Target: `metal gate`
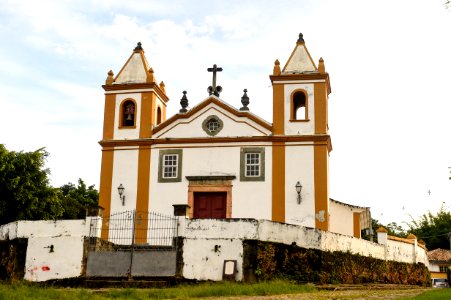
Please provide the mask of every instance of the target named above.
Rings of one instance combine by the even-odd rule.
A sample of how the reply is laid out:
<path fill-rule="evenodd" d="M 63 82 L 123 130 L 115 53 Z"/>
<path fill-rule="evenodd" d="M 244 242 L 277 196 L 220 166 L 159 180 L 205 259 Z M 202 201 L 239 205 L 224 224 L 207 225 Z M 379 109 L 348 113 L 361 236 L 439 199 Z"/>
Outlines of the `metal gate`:
<path fill-rule="evenodd" d="M 86 267 L 87 276 L 94 277 L 113 277 L 154 276 L 174 276 L 176 271 L 177 227 L 177 218 L 153 212 L 137 212 L 133 210 L 114 214 L 107 218 L 91 218 L 88 252 L 87 269 Z"/>

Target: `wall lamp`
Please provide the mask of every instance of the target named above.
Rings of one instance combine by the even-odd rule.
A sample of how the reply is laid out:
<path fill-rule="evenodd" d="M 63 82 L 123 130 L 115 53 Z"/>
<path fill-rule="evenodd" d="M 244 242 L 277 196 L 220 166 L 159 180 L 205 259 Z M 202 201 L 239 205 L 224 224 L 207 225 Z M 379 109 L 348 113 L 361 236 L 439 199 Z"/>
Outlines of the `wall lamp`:
<path fill-rule="evenodd" d="M 299 181 L 298 181 L 295 186 L 297 194 L 297 203 L 300 204 L 302 199 L 301 195 L 302 187 L 302 186 Z"/>
<path fill-rule="evenodd" d="M 122 202 L 123 207 L 125 204 L 125 195 L 123 195 L 125 189 L 123 185 L 121 184 L 120 184 L 117 189 L 118 189 L 119 197 L 120 195 L 120 199 Z"/>

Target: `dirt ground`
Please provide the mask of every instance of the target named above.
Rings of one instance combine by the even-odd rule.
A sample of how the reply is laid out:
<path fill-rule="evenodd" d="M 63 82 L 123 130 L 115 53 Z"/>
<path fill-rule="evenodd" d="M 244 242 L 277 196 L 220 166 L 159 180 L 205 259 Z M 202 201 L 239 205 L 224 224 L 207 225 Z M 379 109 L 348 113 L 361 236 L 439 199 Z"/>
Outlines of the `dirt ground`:
<path fill-rule="evenodd" d="M 268 296 L 236 297 L 231 297 L 219 298 L 222 300 L 237 300 L 250 299 L 255 300 L 282 299 L 324 300 L 329 299 L 357 299 L 361 300 L 366 299 L 404 299 L 412 298 L 430 289 L 424 288 L 404 288 L 397 286 L 385 286 L 387 287 L 369 288 L 361 288 L 351 287 L 348 289 L 344 287 L 335 288 L 331 287 L 312 293 L 293 294 Z"/>

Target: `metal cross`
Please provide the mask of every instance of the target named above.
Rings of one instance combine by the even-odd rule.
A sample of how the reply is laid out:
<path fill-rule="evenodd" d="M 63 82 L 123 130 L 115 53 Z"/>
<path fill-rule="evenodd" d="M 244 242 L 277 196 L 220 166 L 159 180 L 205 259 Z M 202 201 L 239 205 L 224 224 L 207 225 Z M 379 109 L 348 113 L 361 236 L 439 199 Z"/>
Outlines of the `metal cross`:
<path fill-rule="evenodd" d="M 207 71 L 209 72 L 213 72 L 212 87 L 211 85 L 208 89 L 210 95 L 213 94 L 219 97 L 219 93 L 222 91 L 222 87 L 218 86 L 216 86 L 216 74 L 217 72 L 221 72 L 223 70 L 221 67 L 217 67 L 216 63 L 215 65 L 214 63 L 213 68 L 208 68 Z"/>

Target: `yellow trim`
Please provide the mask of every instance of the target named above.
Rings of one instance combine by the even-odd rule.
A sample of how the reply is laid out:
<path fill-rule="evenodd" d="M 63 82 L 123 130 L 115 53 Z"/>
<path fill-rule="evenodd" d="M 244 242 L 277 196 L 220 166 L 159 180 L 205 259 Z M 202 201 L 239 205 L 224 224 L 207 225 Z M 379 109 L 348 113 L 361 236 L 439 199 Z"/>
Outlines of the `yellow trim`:
<path fill-rule="evenodd" d="M 136 210 L 138 213 L 137 217 L 139 221 L 140 214 L 143 214 L 142 220 L 147 220 L 149 209 L 149 204 L 150 200 L 149 198 L 150 176 L 151 152 L 150 146 L 140 146 L 138 156 L 138 170 L 137 187 Z M 135 242 L 141 244 L 147 243 L 147 223 L 149 222 L 137 222 L 135 228 Z"/>
<path fill-rule="evenodd" d="M 114 147 L 104 147 L 102 150 L 101 173 L 100 176 L 99 199 L 99 205 L 104 208 L 103 215 L 105 217 L 109 217 L 111 210 L 112 181 L 113 174 L 114 152 Z M 104 239 L 108 239 L 108 224 L 104 221 L 102 225 L 101 237 Z"/>
<path fill-rule="evenodd" d="M 315 194 L 315 227 L 320 230 L 329 231 L 329 212 L 328 181 L 328 150 L 327 145 L 321 144 L 314 141 L 314 172 Z"/>
<path fill-rule="evenodd" d="M 290 122 L 303 121 L 307 121 L 309 120 L 309 116 L 308 112 L 309 106 L 308 92 L 304 89 L 296 89 L 291 93 L 290 98 Z M 304 94 L 305 100 L 305 118 L 301 119 L 297 119 L 293 116 L 295 116 L 295 112 L 293 102 L 294 98 L 293 98 L 296 93 L 299 93 L 297 92 L 301 92 Z"/>
<path fill-rule="evenodd" d="M 354 237 L 359 238 L 361 237 L 360 218 L 360 213 L 358 212 L 354 212 L 353 215 L 353 231 Z"/>
<path fill-rule="evenodd" d="M 150 92 L 145 92 L 141 94 L 141 99 L 140 122 L 140 127 L 139 138 L 150 138 L 152 135 L 152 128 L 153 116 L 152 111 L 154 103 L 155 95 L 154 93 Z"/>
<path fill-rule="evenodd" d="M 283 135 L 284 133 L 284 121 L 285 123 L 284 116 L 284 85 L 273 85 L 273 134 L 276 135 Z"/>
<path fill-rule="evenodd" d="M 105 140 L 114 138 L 114 125 L 115 113 L 116 95 L 112 94 L 108 94 L 110 95 L 105 95 L 104 119 L 103 134 L 103 139 Z"/>
<path fill-rule="evenodd" d="M 315 117 L 315 134 L 326 134 L 328 129 L 328 101 L 326 85 L 325 83 L 317 83 L 314 85 L 315 103 L 314 111 Z"/>
<path fill-rule="evenodd" d="M 138 106 L 136 101 L 132 98 L 127 98 L 122 100 L 119 106 L 119 121 L 118 128 L 121 129 L 131 129 L 136 128 L 136 123 L 138 115 Z M 134 119 L 134 125 L 132 126 L 124 126 L 123 123 L 123 117 L 124 113 L 123 112 L 124 108 L 124 104 L 128 101 L 132 101 L 133 102 L 135 106 Z"/>
<path fill-rule="evenodd" d="M 285 142 L 274 142 L 272 148 L 272 221 L 281 222 L 285 222 Z"/>

